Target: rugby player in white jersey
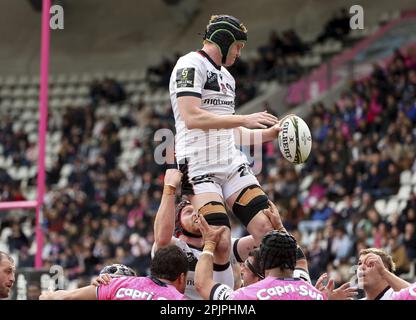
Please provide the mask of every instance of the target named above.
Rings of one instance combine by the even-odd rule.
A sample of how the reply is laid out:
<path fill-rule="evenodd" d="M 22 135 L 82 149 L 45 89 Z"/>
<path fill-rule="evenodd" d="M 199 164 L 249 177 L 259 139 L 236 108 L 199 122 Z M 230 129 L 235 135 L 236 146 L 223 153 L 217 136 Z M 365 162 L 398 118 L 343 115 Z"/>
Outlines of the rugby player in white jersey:
<path fill-rule="evenodd" d="M 235 80 L 226 68 L 232 65 L 240 55 L 247 38 L 247 29 L 238 19 L 227 15 L 212 16 L 206 28 L 202 49 L 182 56 L 173 69 L 170 80 L 170 95 L 175 121 L 176 132 L 175 141 L 175 152 L 177 164 L 183 174 L 182 195 L 187 195 L 199 214 L 203 214 L 210 225 L 229 226 L 226 207 L 230 208 L 236 216 L 244 225 L 258 245 L 264 234 L 273 229 L 268 218 L 261 212 L 268 207 L 268 197 L 260 186 L 250 167 L 246 156 L 235 146 L 258 144 L 276 139 L 281 129 L 277 118 L 265 111 L 247 115 L 235 115 Z M 230 228 L 224 232 L 230 240 Z"/>
<path fill-rule="evenodd" d="M 362 249 L 359 254 L 359 258 L 357 274 L 359 287 L 364 290 L 365 296 L 362 300 L 390 300 L 394 297 L 395 291 L 399 291 L 404 288 L 410 286 L 410 283 L 394 275 L 395 265 L 391 256 L 387 254 L 384 250 L 376 248 Z"/>

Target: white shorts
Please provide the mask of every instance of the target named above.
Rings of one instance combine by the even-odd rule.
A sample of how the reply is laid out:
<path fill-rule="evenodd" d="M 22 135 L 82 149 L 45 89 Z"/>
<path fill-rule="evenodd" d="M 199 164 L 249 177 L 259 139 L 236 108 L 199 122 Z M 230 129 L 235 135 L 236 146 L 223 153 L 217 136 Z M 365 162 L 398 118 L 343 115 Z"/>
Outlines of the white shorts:
<path fill-rule="evenodd" d="M 259 183 L 252 171 L 245 155 L 240 151 L 236 149 L 235 157 L 232 158 L 228 164 L 209 164 L 199 165 L 188 159 L 179 164 L 179 170 L 183 173 L 182 184 L 182 195 L 192 195 L 206 193 L 217 193 L 226 200 L 234 193 L 250 185 L 259 185 Z"/>

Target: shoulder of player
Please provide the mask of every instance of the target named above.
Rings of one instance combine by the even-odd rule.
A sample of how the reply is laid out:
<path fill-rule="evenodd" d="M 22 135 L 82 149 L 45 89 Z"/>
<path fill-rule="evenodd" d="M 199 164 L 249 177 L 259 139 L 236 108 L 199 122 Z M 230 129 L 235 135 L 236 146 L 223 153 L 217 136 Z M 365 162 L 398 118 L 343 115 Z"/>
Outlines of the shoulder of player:
<path fill-rule="evenodd" d="M 175 67 L 177 68 L 188 67 L 194 67 L 200 70 L 205 69 L 206 69 L 206 65 L 204 61 L 205 58 L 202 56 L 197 52 L 193 51 L 179 58 Z"/>

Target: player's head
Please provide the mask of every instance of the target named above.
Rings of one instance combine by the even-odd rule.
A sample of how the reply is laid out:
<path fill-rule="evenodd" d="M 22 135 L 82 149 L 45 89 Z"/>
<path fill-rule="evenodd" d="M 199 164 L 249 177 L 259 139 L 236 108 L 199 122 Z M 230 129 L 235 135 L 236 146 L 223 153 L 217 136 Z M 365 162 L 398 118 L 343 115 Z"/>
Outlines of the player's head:
<path fill-rule="evenodd" d="M 208 42 L 216 45 L 220 51 L 222 58 L 222 64 L 226 66 L 232 65 L 237 57 L 240 55 L 240 52 L 247 40 L 247 29 L 239 20 L 232 16 L 228 15 L 213 15 L 205 29 L 204 39 L 204 43 Z"/>
<path fill-rule="evenodd" d="M 15 264 L 13 258 L 9 255 L 1 251 L 0 252 L 0 299 L 7 298 L 9 295 L 12 287 L 15 281 Z"/>
<path fill-rule="evenodd" d="M 248 257 L 242 265 L 241 268 L 241 273 L 242 277 L 243 285 L 246 286 L 250 285 L 264 279 L 264 273 L 260 265 L 260 251 L 257 247 L 256 249 L 250 251 Z"/>
<path fill-rule="evenodd" d="M 260 265 L 261 269 L 265 271 L 278 268 L 282 271 L 289 270 L 294 270 L 296 263 L 296 257 L 297 243 L 294 237 L 288 233 L 272 230 L 265 235 L 262 240 L 260 247 L 260 253 L 261 261 Z"/>
<path fill-rule="evenodd" d="M 198 213 L 194 209 L 190 201 L 186 200 L 182 200 L 176 207 L 175 228 L 175 236 L 178 237 L 182 234 L 186 236 L 196 238 L 200 238 L 201 234 L 198 226 L 196 222 L 198 217 Z"/>
<path fill-rule="evenodd" d="M 394 272 L 396 268 L 391 256 L 387 254 L 384 250 L 376 248 L 360 249 L 357 273 L 358 282 L 359 286 L 365 290 L 380 284 L 384 282 L 383 278 L 379 274 L 375 268 L 371 268 L 363 263 L 363 262 L 368 254 L 374 254 L 380 256 L 385 268 L 391 272 Z"/>
<path fill-rule="evenodd" d="M 135 276 L 137 275 L 135 271 L 131 268 L 125 265 L 121 264 L 111 264 L 113 265 L 108 265 L 103 268 L 100 272 L 100 276 L 102 274 L 108 274 L 113 277 L 130 276 Z"/>
<path fill-rule="evenodd" d="M 155 254 L 151 262 L 150 269 L 151 275 L 156 278 L 160 280 L 166 280 L 170 281 L 172 285 L 174 285 L 179 292 L 184 293 L 186 285 L 186 277 L 189 267 L 188 259 L 185 253 L 178 247 L 174 245 L 171 245 L 166 247 L 159 249 Z"/>

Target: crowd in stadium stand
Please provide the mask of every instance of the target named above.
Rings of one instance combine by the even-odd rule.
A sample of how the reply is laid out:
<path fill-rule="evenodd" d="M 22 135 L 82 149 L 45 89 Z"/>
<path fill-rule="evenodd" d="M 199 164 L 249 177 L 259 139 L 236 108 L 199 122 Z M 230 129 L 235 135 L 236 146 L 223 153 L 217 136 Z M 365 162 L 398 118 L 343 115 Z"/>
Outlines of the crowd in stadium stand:
<path fill-rule="evenodd" d="M 359 250 L 366 247 L 386 248 L 393 256 L 400 272 L 408 272 L 411 262 L 416 259 L 416 195 L 414 191 L 405 209 L 385 219 L 374 207 L 374 200 L 398 193 L 402 170 L 416 169 L 415 131 L 416 115 L 416 58 L 397 52 L 386 70 L 377 65 L 369 78 L 354 82 L 337 103 L 328 108 L 318 103 L 307 120 L 314 140 L 312 154 L 299 174 L 289 162 L 278 156 L 277 146 L 270 143 L 264 145 L 263 170 L 258 179 L 271 198 L 279 205 L 286 228 L 295 235 L 307 254 L 311 276 L 314 281 L 325 270 L 340 283 L 351 279 L 351 267 Z M 156 165 L 153 158 L 154 143 L 153 134 L 159 128 L 173 128 L 174 121 L 171 113 L 162 115 L 139 102 L 135 110 L 117 124 L 106 117 L 96 117 L 93 106 L 101 100 L 114 103 L 125 99 L 123 87 L 108 78 L 103 83 L 95 82 L 91 88 L 92 106 L 80 109 L 69 109 L 63 117 L 62 142 L 57 163 L 47 174 L 47 191 L 44 211 L 46 236 L 43 254 L 46 265 L 58 264 L 64 267 L 70 280 L 94 276 L 105 264 L 122 263 L 135 269 L 141 275 L 147 274 L 153 237 L 153 219 L 160 202 L 165 166 Z M 304 53 L 305 45 L 293 31 L 271 34 L 269 44 L 260 49 L 260 61 L 247 63 L 242 61 L 233 68 L 238 78 L 246 79 L 236 85 L 244 88 L 237 99 L 240 104 L 250 100 L 256 93 L 252 79 L 267 75 L 270 70 L 280 73 L 284 64 L 286 73 L 293 74 L 296 79 L 300 74 L 293 55 Z M 33 266 L 34 218 L 25 216 L 1 218 L 0 237 L 6 240 L 10 251 L 19 256 L 19 267 Z M 137 141 L 144 154 L 137 164 L 126 173 L 117 167 L 117 158 L 122 150 L 118 134 L 122 126 L 145 126 L 146 136 Z M 0 128 L 0 141 L 6 155 L 12 155 L 15 164 L 34 163 L 26 135 L 13 132 L 11 120 L 3 117 Z M 0 200 L 23 200 L 18 183 L 0 168 Z M 172 64 L 166 59 L 161 65 L 148 71 L 156 87 L 167 85 Z M 52 186 L 57 183 L 61 169 L 65 163 L 73 163 L 74 169 L 65 188 L 53 191 Z M 306 194 L 300 192 L 300 184 L 307 175 L 313 178 Z M 344 200 L 345 206 L 338 212 L 332 204 Z M 233 226 L 234 236 L 244 234 L 244 229 Z"/>
<path fill-rule="evenodd" d="M 308 121 L 313 137 L 313 150 L 300 175 L 297 175 L 292 165 L 283 160 L 275 161 L 270 154 L 266 170 L 277 174 L 268 176 L 264 175 L 263 184 L 274 198 L 283 208 L 284 220 L 288 229 L 295 233 L 307 250 L 312 280 L 316 279 L 321 272 L 331 271 L 341 280 L 345 281 L 351 277 L 350 266 L 356 262 L 355 258 L 360 249 L 367 247 L 386 248 L 395 258 L 399 272 L 409 272 L 410 262 L 416 260 L 416 195 L 414 191 L 404 210 L 384 219 L 374 207 L 374 201 L 397 193 L 400 185 L 400 173 L 405 170 L 416 169 L 416 138 L 414 130 L 416 119 L 416 57 L 405 57 L 397 50 L 394 57 L 386 70 L 377 66 L 368 78 L 352 83 L 350 89 L 344 93 L 339 101 L 330 108 L 326 108 L 321 104 L 316 104 Z M 303 177 L 308 175 L 313 178 L 307 193 L 301 197 L 299 187 Z M 338 212 L 330 203 L 337 203 L 344 200 L 345 206 Z"/>

